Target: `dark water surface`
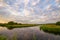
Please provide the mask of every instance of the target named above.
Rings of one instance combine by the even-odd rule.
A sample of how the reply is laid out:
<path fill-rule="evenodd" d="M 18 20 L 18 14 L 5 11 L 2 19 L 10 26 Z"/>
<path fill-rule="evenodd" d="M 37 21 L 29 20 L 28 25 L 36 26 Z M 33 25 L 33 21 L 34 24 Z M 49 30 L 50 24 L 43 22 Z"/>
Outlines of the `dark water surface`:
<path fill-rule="evenodd" d="M 18 40 L 35 40 L 33 39 L 40 40 L 60 40 L 60 36 L 58 35 L 51 34 L 43 32 L 44 31 L 39 30 L 39 26 L 35 26 L 37 27 L 33 27 L 23 28 L 15 28 L 11 30 L 8 29 L 4 27 L 5 28 L 1 27 L 0 28 L 0 35 L 4 35 L 8 37 L 9 39 L 10 40 L 15 36 L 17 39 Z"/>

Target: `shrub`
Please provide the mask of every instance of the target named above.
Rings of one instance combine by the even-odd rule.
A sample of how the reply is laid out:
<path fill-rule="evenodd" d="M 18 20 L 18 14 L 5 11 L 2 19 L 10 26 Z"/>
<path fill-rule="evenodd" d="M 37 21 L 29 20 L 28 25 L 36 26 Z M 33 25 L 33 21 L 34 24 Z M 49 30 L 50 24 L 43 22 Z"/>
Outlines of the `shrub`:
<path fill-rule="evenodd" d="M 55 23 L 57 24 L 55 25 L 60 25 L 60 21 L 59 21 Z"/>
<path fill-rule="evenodd" d="M 14 23 L 15 22 L 11 21 L 7 23 L 10 25 L 13 25 Z"/>

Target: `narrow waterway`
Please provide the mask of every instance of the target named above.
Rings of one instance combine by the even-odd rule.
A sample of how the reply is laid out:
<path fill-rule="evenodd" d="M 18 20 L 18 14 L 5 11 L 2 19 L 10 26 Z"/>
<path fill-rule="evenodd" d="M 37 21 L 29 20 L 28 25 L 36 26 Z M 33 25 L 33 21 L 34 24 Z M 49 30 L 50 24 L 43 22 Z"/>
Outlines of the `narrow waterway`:
<path fill-rule="evenodd" d="M 17 39 L 18 40 L 34 40 L 32 39 L 41 40 L 60 40 L 60 36 L 59 35 L 49 34 L 51 33 L 46 33 L 39 29 L 39 26 L 35 26 L 37 27 L 33 27 L 21 28 L 15 28 L 11 30 L 8 29 L 4 27 L 0 27 L 0 35 L 4 35 L 8 37 L 9 39 L 10 40 L 13 38 L 14 35 Z"/>

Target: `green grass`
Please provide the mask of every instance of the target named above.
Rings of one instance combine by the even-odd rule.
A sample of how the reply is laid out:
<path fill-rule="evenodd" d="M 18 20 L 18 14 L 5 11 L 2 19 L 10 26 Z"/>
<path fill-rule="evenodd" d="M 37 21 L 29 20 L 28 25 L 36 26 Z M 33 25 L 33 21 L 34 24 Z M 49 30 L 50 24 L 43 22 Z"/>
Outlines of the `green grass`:
<path fill-rule="evenodd" d="M 60 34 L 60 26 L 53 24 L 44 24 L 46 25 L 41 25 L 40 30 L 42 30 L 46 32 L 56 34 Z"/>

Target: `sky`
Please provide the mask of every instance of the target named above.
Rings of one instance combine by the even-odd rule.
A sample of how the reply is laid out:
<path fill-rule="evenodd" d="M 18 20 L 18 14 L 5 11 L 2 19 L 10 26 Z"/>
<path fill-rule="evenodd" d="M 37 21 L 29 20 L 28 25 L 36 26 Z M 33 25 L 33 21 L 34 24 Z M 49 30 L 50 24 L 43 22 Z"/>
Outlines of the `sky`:
<path fill-rule="evenodd" d="M 8 22 L 9 21 L 13 21 L 23 23 L 34 23 L 38 24 L 45 23 L 53 23 L 59 21 L 60 21 L 60 0 L 0 0 L 0 23 Z"/>

